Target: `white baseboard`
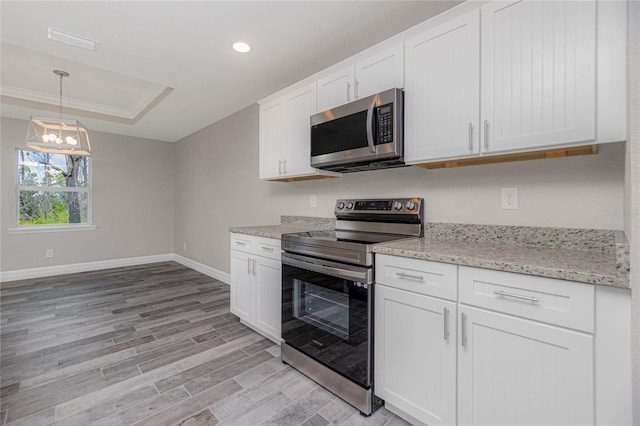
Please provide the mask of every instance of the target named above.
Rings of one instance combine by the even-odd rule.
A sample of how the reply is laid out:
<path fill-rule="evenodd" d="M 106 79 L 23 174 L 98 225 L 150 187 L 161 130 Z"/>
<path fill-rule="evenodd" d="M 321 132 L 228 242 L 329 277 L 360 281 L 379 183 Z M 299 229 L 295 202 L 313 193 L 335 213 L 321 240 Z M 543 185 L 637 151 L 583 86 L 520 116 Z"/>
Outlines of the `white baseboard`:
<path fill-rule="evenodd" d="M 230 274 L 206 265 L 185 257 L 175 254 L 173 260 L 183 265 L 202 273 L 218 280 L 227 284 L 230 284 Z"/>
<path fill-rule="evenodd" d="M 174 261 L 226 283 L 230 284 L 230 275 L 224 272 L 192 260 L 172 253 L 167 254 L 137 257 L 71 264 L 0 272 L 0 282 L 4 282 L 74 273 L 92 271 L 112 268 L 139 265 L 151 263 L 170 261 Z"/>

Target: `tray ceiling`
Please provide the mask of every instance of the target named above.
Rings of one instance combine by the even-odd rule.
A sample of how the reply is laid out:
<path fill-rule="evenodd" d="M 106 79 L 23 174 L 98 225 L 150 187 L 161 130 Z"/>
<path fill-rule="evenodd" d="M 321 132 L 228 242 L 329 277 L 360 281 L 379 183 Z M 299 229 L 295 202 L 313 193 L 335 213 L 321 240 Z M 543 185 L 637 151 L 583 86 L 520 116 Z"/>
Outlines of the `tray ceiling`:
<path fill-rule="evenodd" d="M 63 82 L 63 113 L 80 118 L 89 129 L 174 142 L 249 105 L 266 96 L 456 5 L 459 1 L 206 1 L 82 2 L 50 1 L 32 2 L 3 0 L 0 4 L 0 86 L 2 116 L 28 120 L 31 115 L 50 115 L 59 109 L 59 79 L 51 70 L 60 69 L 71 73 Z M 99 41 L 96 51 L 89 51 L 48 39 L 47 35 L 49 26 Z M 253 48 L 249 54 L 240 54 L 230 48 L 236 40 L 247 41 Z"/>

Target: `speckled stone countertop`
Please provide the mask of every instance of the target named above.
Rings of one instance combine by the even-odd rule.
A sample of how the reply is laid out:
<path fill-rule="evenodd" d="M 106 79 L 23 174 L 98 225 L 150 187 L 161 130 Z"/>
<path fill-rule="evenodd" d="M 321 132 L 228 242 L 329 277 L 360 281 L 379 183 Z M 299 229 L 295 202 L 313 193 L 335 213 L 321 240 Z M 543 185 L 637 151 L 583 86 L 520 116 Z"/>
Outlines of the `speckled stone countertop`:
<path fill-rule="evenodd" d="M 281 216 L 281 223 L 276 225 L 237 227 L 233 227 L 229 229 L 230 232 L 235 233 L 264 237 L 268 238 L 281 239 L 283 234 L 301 232 L 305 232 L 315 230 L 335 229 L 335 219 L 331 218 L 327 218 L 300 216 Z"/>
<path fill-rule="evenodd" d="M 378 253 L 490 269 L 610 286 L 629 288 L 629 245 L 622 231 L 558 228 L 447 224 L 427 223 L 425 227 L 425 237 L 408 239 L 374 245 L 373 252 Z"/>

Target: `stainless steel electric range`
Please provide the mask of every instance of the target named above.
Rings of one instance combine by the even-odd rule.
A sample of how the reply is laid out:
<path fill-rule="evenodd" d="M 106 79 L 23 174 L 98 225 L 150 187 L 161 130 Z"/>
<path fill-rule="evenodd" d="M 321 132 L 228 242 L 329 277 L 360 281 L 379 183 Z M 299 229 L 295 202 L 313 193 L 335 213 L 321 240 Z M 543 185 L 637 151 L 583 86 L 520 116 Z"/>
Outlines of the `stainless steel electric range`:
<path fill-rule="evenodd" d="M 282 236 L 282 340 L 282 360 L 308 376 L 358 409 L 365 415 L 371 414 L 382 403 L 374 394 L 373 317 L 375 284 L 373 244 L 423 235 L 423 200 L 419 198 L 400 198 L 396 199 L 378 199 L 338 200 L 335 207 L 336 231 L 319 231 L 289 234 Z"/>

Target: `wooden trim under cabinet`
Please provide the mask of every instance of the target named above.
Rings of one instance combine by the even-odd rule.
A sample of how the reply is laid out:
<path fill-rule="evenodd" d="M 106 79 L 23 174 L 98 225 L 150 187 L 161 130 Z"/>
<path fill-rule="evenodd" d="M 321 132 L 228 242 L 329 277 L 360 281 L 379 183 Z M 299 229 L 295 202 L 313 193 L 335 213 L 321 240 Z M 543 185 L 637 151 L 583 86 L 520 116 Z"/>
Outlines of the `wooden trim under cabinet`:
<path fill-rule="evenodd" d="M 488 156 L 470 158 L 417 164 L 413 164 L 413 166 L 429 169 L 447 168 L 465 166 L 497 163 L 521 161 L 540 159 L 557 158 L 584 155 L 592 155 L 598 153 L 597 145 L 589 145 L 585 146 L 571 147 L 566 148 L 527 152 Z"/>

